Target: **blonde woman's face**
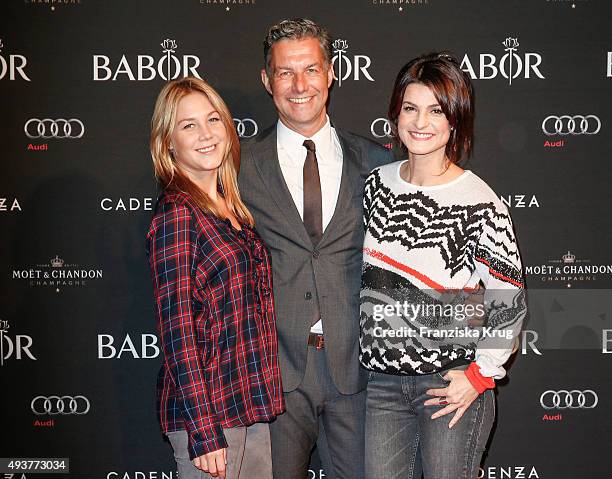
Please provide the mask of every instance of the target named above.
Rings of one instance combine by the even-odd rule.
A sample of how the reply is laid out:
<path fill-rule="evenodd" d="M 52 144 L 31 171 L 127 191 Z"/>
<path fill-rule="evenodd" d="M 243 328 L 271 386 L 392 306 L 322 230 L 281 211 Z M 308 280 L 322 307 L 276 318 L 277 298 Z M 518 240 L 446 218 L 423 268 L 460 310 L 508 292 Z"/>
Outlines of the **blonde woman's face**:
<path fill-rule="evenodd" d="M 220 113 L 216 110 L 205 95 L 199 92 L 192 92 L 181 99 L 178 104 L 174 127 L 170 140 L 170 147 L 176 162 L 194 181 L 199 181 L 216 174 L 218 169 L 221 164 L 226 153 L 229 139 L 226 129 L 221 119 Z"/>

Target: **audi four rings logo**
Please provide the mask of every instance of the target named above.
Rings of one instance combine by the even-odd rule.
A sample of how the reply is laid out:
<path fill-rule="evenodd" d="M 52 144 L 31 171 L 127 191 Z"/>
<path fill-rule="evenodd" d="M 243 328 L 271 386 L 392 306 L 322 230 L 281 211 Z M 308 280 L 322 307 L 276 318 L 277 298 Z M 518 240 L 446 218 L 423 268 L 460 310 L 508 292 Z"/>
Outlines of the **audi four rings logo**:
<path fill-rule="evenodd" d="M 73 415 L 83 415 L 90 411 L 90 405 L 89 400 L 85 397 L 80 395 L 75 397 L 69 396 L 38 396 L 33 399 L 31 403 L 31 409 L 34 414 L 39 415 Z"/>
<path fill-rule="evenodd" d="M 40 138 L 44 139 L 55 138 L 60 139 L 64 138 L 73 139 L 81 138 L 84 134 L 85 130 L 84 125 L 80 120 L 74 118 L 70 119 L 42 119 L 32 118 L 25 123 L 24 128 L 25 133 L 28 137 L 33 139 Z"/>
<path fill-rule="evenodd" d="M 254 136 L 258 133 L 258 125 L 254 120 L 249 118 L 241 119 L 234 118 L 233 120 L 236 126 L 237 132 L 240 138 L 250 138 Z"/>
<path fill-rule="evenodd" d="M 542 124 L 542 129 L 545 134 L 550 136 L 555 135 L 582 135 L 580 134 L 592 135 L 597 134 L 601 128 L 601 121 L 596 115 L 573 115 L 575 116 L 566 115 L 556 116 L 552 115 L 545 118 Z"/>
<path fill-rule="evenodd" d="M 377 118 L 372 122 L 371 127 L 371 132 L 374 137 L 379 138 L 387 137 L 391 137 L 391 126 L 388 120 L 384 118 Z"/>
<path fill-rule="evenodd" d="M 582 391 L 576 390 L 558 390 L 560 391 L 547 390 L 540 396 L 540 404 L 545 409 L 594 409 L 598 403 L 598 395 L 592 390 L 586 390 Z"/>

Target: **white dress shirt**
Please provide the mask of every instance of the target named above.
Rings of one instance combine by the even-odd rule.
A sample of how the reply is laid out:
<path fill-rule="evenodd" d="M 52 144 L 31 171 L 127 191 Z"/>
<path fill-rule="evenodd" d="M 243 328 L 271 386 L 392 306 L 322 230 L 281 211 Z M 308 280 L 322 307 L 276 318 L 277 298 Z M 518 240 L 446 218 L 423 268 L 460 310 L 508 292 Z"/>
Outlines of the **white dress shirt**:
<path fill-rule="evenodd" d="M 311 137 L 305 137 L 287 127 L 279 120 L 277 124 L 277 148 L 280 167 L 286 183 L 296 207 L 302 219 L 304 206 L 303 194 L 303 169 L 306 157 L 307 151 L 303 144 L 304 140 L 309 139 L 315 143 L 317 160 L 321 185 L 322 205 L 322 226 L 324 231 L 330 222 L 335 210 L 341 183 L 343 159 L 342 150 L 338 137 L 327 116 L 325 125 Z M 322 334 L 322 323 L 320 320 L 311 328 L 311 332 Z"/>

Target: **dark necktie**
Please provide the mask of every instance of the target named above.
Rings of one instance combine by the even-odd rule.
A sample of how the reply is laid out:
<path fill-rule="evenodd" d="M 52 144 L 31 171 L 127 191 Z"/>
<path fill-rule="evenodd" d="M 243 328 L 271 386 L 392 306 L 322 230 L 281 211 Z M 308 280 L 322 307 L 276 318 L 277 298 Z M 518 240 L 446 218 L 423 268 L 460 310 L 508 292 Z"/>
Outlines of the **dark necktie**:
<path fill-rule="evenodd" d="M 315 144 L 312 140 L 305 140 L 303 146 L 307 149 L 307 153 L 303 171 L 303 197 L 304 201 L 303 218 L 303 222 L 314 246 L 318 244 L 322 236 L 322 204 L 320 180 Z M 314 293 L 315 306 L 311 320 L 311 327 L 320 320 L 320 312 L 317 295 Z"/>
<path fill-rule="evenodd" d="M 303 222 L 314 246 L 318 244 L 323 234 L 322 219 L 322 205 L 321 188 L 319 172 L 316 154 L 315 143 L 311 140 L 305 140 L 302 145 L 307 149 L 307 153 L 303 171 L 303 197 L 304 201 L 303 218 Z"/>

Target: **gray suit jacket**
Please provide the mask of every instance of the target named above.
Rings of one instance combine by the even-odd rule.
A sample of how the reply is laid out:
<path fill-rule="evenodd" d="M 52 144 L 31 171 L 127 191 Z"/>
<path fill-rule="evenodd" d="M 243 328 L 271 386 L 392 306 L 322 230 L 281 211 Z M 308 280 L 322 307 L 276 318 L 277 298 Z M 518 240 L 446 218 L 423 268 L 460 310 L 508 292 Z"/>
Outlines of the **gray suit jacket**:
<path fill-rule="evenodd" d="M 366 373 L 359 365 L 358 357 L 359 319 L 359 297 L 361 281 L 362 250 L 364 233 L 362 204 L 364 181 L 373 168 L 392 161 L 392 154 L 380 145 L 359 136 L 336 129 L 343 150 L 343 163 L 341 183 L 335 212 L 319 243 L 314 247 L 286 184 L 278 161 L 276 124 L 242 145 L 241 164 L 239 183 L 241 196 L 255 218 L 256 228 L 271 250 L 280 361 L 284 391 L 291 391 L 299 386 L 305 371 L 307 355 L 307 340 L 318 295 L 325 340 L 325 351 L 330 372 L 337 388 L 342 394 L 353 394 L 365 388 L 367 382 Z"/>

